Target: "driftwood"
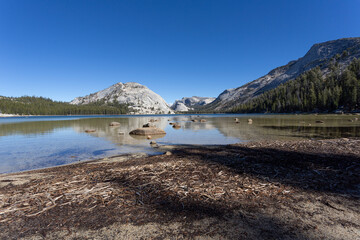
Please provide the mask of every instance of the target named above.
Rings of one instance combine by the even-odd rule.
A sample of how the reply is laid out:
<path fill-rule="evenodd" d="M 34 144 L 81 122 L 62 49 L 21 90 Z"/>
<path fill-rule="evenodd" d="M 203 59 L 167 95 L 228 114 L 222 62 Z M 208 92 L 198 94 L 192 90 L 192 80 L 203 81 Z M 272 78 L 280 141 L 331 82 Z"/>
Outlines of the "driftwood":
<path fill-rule="evenodd" d="M 100 226 L 105 226 L 116 220 L 125 223 L 131 220 L 132 223 L 148 221 L 163 221 L 168 214 L 170 219 L 185 216 L 189 218 L 210 214 L 224 214 L 239 209 L 243 211 L 255 204 L 274 204 L 281 202 L 291 207 L 300 199 L 308 198 L 312 192 L 318 192 L 318 197 L 323 193 L 335 193 L 341 196 L 356 198 L 359 194 L 354 187 L 359 172 L 360 140 L 342 139 L 337 141 L 329 140 L 320 141 L 276 142 L 250 143 L 246 145 L 178 148 L 167 154 L 112 163 L 102 162 L 90 164 L 82 163 L 76 165 L 33 171 L 44 173 L 44 178 L 35 179 L 22 186 L 8 186 L 0 189 L 0 222 L 15 234 L 18 223 L 35 230 L 30 219 L 37 218 L 44 222 L 47 231 L 63 225 L 85 224 L 83 220 L 89 218 L 89 227 L 96 223 Z M 343 209 L 328 201 L 328 205 L 342 210 Z M 107 216 L 105 221 L 102 215 Z M 162 212 L 167 210 L 166 215 Z"/>

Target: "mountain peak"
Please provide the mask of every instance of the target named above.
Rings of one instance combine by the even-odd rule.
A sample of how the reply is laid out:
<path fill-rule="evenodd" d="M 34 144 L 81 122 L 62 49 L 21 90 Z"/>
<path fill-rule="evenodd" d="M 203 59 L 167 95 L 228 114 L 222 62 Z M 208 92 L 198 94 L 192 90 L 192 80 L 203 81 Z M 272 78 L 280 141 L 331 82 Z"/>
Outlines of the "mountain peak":
<path fill-rule="evenodd" d="M 162 114 L 173 113 L 173 112 L 162 97 L 149 89 L 145 86 L 135 82 L 129 82 L 125 83 L 119 82 L 103 90 L 88 95 L 83 97 L 78 97 L 71 101 L 70 104 L 80 105 L 84 105 L 100 101 L 104 101 L 106 103 L 111 103 L 115 101 L 121 104 L 128 104 L 130 109 L 132 109 L 132 113 L 137 114 Z"/>

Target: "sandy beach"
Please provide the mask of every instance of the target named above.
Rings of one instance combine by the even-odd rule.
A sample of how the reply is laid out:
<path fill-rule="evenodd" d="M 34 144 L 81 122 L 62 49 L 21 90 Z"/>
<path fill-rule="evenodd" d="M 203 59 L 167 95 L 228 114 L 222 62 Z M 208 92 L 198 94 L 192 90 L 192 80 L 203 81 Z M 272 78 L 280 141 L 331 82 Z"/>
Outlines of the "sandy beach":
<path fill-rule="evenodd" d="M 220 146 L 159 146 L 164 155 L 149 156 L 141 154 L 114 157 L 57 167 L 10 174 L 0 174 L 0 239 L 7 239 L 266 239 L 357 239 L 360 235 L 360 177 L 360 139 L 335 139 L 329 140 L 272 141 Z"/>

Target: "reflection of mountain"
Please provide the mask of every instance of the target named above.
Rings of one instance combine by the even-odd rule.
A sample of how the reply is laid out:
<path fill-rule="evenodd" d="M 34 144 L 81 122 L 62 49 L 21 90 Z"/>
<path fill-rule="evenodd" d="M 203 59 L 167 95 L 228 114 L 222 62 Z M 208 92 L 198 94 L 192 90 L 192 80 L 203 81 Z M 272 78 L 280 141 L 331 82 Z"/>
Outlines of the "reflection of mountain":
<path fill-rule="evenodd" d="M 199 121 L 200 120 L 201 118 L 193 116 L 178 116 L 176 117 L 172 117 L 170 122 L 176 122 L 180 124 L 182 128 L 182 129 L 187 130 L 197 131 L 200 130 L 208 130 L 216 128 L 213 126 L 212 121 L 200 122 Z M 190 121 L 195 118 L 198 122 L 194 122 Z"/>
<path fill-rule="evenodd" d="M 38 134 L 40 135 L 52 133 L 60 129 L 71 128 L 75 130 L 76 132 L 85 134 L 85 129 L 94 129 L 97 131 L 90 135 L 108 139 L 114 143 L 123 144 L 138 144 L 140 140 L 132 138 L 128 133 L 132 130 L 141 127 L 151 119 L 157 119 L 153 124 L 160 128 L 165 129 L 168 123 L 167 118 L 139 117 L 131 117 L 129 118 L 91 118 L 74 120 L 58 121 L 52 121 L 24 122 L 4 124 L 0 124 L 0 136 L 14 135 L 18 134 L 27 135 L 34 135 Z M 120 126 L 110 127 L 109 123 L 113 121 L 121 122 Z M 118 134 L 123 133 L 125 134 Z"/>
<path fill-rule="evenodd" d="M 74 131 L 92 136 L 103 138 L 120 145 L 127 144 L 148 144 L 147 139 L 136 139 L 127 134 L 132 130 L 141 127 L 152 119 L 158 120 L 152 123 L 158 127 L 167 131 L 171 135 L 176 135 L 178 131 L 173 131 L 169 123 L 172 122 L 178 122 L 181 126 L 181 130 L 188 131 L 212 130 L 216 129 L 223 135 L 229 137 L 234 137 L 240 140 L 248 140 L 271 139 L 302 137 L 333 137 L 356 136 L 360 136 L 359 129 L 360 121 L 353 122 L 349 122 L 350 116 L 341 116 L 327 115 L 323 116 L 305 115 L 255 115 L 249 116 L 243 115 L 237 116 L 241 122 L 235 124 L 234 116 L 222 117 L 197 116 L 181 115 L 180 116 L 162 117 L 137 117 L 115 118 L 86 118 L 62 121 L 37 121 L 0 124 L 0 136 L 17 135 L 42 135 L 56 132 L 62 129 L 74 129 Z M 110 127 L 109 123 L 113 121 L 120 122 L 120 126 Z M 207 122 L 191 122 L 192 118 L 199 120 L 204 117 Z M 85 133 L 85 129 L 96 129 L 95 133 Z M 254 121 L 250 126 L 246 120 L 251 117 Z M 315 120 L 324 120 L 325 124 L 316 124 Z"/>
<path fill-rule="evenodd" d="M 143 117 L 133 117 L 129 118 L 109 119 L 90 119 L 95 121 L 86 121 L 72 127 L 77 132 L 85 132 L 86 129 L 94 129 L 97 131 L 89 134 L 90 135 L 107 139 L 117 144 L 131 144 L 148 143 L 148 140 L 141 138 L 134 138 L 128 134 L 129 132 L 137 128 L 141 128 L 144 124 L 148 123 L 151 119 L 158 120 L 152 123 L 158 128 L 165 129 L 168 123 L 167 118 L 163 118 Z M 118 126 L 109 126 L 109 122 L 116 121 L 121 124 Z"/>

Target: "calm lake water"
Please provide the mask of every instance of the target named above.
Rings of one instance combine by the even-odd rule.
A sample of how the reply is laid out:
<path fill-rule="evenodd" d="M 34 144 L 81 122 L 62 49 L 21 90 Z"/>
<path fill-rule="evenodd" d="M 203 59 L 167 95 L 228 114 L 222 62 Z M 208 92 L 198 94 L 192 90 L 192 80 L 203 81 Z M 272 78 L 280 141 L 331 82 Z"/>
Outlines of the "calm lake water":
<path fill-rule="evenodd" d="M 344 137 L 360 137 L 360 121 L 349 121 L 360 117 L 352 115 L 248 115 L 244 114 L 238 115 L 213 115 L 186 115 L 142 116 L 80 116 L 48 117 L 26 117 L 0 118 L 0 173 L 14 172 L 60 165 L 83 160 L 95 159 L 127 153 L 145 152 L 151 154 L 156 154 L 157 150 L 150 147 L 149 140 L 143 137 L 134 137 L 127 134 L 132 130 L 140 127 L 152 119 L 157 120 L 154 124 L 167 132 L 166 136 L 156 139 L 159 144 L 229 144 L 254 140 L 287 139 L 308 139 L 313 138 L 318 139 Z M 181 129 L 173 129 L 168 122 L 177 122 L 181 125 Z M 120 126 L 112 127 L 108 126 L 111 121 L 121 122 Z M 207 119 L 204 123 L 191 121 L 191 119 Z M 85 133 L 85 129 L 96 129 L 95 133 Z M 253 124 L 248 124 L 247 118 L 253 119 Z M 239 118 L 240 123 L 235 123 L 233 118 Z M 324 124 L 315 123 L 318 120 L 323 120 Z"/>

